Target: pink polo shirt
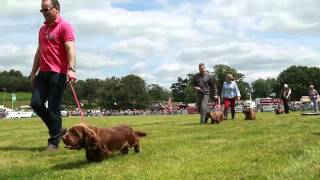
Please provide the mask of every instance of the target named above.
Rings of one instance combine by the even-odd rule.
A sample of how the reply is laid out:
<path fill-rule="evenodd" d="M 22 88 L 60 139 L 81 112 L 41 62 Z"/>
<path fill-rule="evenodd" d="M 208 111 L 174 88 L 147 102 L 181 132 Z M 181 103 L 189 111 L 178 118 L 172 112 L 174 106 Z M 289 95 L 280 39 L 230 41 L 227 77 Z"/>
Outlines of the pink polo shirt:
<path fill-rule="evenodd" d="M 70 41 L 75 41 L 75 34 L 73 29 L 71 25 L 59 16 L 54 23 L 54 24 L 49 27 L 45 21 L 44 25 L 40 28 L 39 34 L 40 56 L 40 71 L 50 71 L 55 72 L 62 73 L 66 74 L 69 66 L 68 62 L 68 58 L 66 50 L 64 43 Z"/>

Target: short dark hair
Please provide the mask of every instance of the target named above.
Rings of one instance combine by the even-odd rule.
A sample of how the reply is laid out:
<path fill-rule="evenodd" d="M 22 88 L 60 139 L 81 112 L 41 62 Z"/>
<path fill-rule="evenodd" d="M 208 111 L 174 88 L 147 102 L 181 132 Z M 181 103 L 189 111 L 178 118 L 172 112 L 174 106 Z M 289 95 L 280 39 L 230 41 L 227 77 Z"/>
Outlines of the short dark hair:
<path fill-rule="evenodd" d="M 200 67 L 201 66 L 205 66 L 204 63 L 200 63 L 199 66 Z"/>
<path fill-rule="evenodd" d="M 51 0 L 52 5 L 58 9 L 60 12 L 60 4 L 58 0 Z"/>

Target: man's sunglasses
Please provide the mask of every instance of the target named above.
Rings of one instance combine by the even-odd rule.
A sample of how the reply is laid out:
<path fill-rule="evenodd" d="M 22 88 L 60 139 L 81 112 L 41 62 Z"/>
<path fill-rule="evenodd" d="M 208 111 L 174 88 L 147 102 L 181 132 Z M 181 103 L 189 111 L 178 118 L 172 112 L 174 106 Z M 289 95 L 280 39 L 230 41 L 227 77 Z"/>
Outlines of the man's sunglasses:
<path fill-rule="evenodd" d="M 42 9 L 39 11 L 42 13 L 46 13 L 52 9 L 56 7 L 48 7 L 50 8 Z"/>

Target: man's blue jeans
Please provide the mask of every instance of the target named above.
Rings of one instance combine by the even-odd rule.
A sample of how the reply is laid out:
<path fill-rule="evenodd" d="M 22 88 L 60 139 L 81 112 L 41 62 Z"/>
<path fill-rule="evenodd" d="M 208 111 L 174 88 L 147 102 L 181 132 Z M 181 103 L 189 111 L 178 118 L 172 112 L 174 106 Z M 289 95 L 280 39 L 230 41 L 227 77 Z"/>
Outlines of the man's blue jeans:
<path fill-rule="evenodd" d="M 311 109 L 313 113 L 317 113 L 318 111 L 318 106 L 317 99 L 314 99 L 310 98 L 311 102 Z"/>
<path fill-rule="evenodd" d="M 50 137 L 48 140 L 48 144 L 59 145 L 60 139 L 60 133 L 62 126 L 62 122 L 61 111 L 60 111 L 63 94 L 67 84 L 67 79 L 66 74 L 59 73 L 53 72 L 39 72 L 34 81 L 34 85 L 33 89 L 31 102 L 31 106 L 37 114 L 41 118 L 48 128 Z M 46 101 L 48 101 L 47 108 L 45 105 Z"/>

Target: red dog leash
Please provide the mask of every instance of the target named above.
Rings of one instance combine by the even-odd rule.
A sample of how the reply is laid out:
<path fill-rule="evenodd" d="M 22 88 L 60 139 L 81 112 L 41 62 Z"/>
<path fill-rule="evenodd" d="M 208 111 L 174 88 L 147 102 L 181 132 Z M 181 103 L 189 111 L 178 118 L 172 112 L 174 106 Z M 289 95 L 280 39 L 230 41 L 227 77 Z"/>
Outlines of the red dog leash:
<path fill-rule="evenodd" d="M 80 111 L 81 118 L 81 122 L 84 122 L 84 118 L 83 111 L 82 110 L 79 102 L 75 91 L 71 81 L 68 81 L 73 94 L 74 99 L 77 104 L 78 108 Z"/>
<path fill-rule="evenodd" d="M 216 104 L 215 110 L 218 111 L 223 111 L 221 104 L 221 100 L 219 95 L 218 97 L 217 95 Z"/>

